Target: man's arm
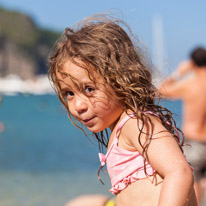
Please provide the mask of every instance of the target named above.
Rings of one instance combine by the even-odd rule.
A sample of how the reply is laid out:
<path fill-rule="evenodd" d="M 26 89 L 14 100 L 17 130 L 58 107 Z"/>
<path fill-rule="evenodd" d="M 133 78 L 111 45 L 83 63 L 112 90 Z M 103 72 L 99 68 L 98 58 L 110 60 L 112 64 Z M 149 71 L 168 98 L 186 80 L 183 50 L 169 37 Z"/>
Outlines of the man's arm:
<path fill-rule="evenodd" d="M 165 80 L 159 88 L 158 88 L 161 95 L 166 98 L 168 97 L 171 98 L 181 98 L 184 96 L 185 90 L 184 90 L 187 84 L 187 82 L 186 80 L 185 82 L 183 77 L 191 71 L 193 67 L 193 63 L 190 61 L 185 61 L 181 63 L 180 64 L 172 75 Z"/>

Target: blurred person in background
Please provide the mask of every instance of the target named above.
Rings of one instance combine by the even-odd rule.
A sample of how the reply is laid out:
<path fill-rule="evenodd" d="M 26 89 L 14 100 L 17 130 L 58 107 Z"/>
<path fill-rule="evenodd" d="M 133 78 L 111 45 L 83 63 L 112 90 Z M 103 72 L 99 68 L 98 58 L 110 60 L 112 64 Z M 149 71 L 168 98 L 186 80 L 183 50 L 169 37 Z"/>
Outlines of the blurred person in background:
<path fill-rule="evenodd" d="M 163 97 L 174 99 L 181 99 L 183 102 L 183 131 L 185 135 L 186 139 L 186 144 L 192 145 L 190 147 L 186 147 L 184 150 L 187 159 L 194 168 L 195 190 L 197 197 L 198 202 L 201 203 L 202 189 L 203 187 L 201 183 L 205 182 L 206 172 L 206 49 L 199 47 L 201 48 L 196 48 L 191 52 L 189 60 L 181 62 L 173 74 L 163 82 L 159 89 L 160 92 Z"/>

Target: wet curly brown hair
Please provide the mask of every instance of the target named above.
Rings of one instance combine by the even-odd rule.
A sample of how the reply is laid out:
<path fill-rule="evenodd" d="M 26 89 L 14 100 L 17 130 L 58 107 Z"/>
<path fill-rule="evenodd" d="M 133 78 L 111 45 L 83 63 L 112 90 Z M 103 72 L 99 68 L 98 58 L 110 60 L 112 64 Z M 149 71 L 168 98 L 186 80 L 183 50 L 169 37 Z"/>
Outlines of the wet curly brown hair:
<path fill-rule="evenodd" d="M 123 22 L 119 20 L 107 18 L 90 18 L 85 20 L 74 29 L 66 28 L 64 32 L 57 42 L 56 42 L 49 58 L 49 71 L 48 73 L 60 100 L 67 109 L 70 119 L 72 119 L 69 111 L 67 107 L 67 103 L 61 91 L 58 80 L 56 76 L 56 70 L 60 71 L 65 62 L 69 60 L 79 65 L 79 61 L 76 61 L 77 59 L 84 63 L 79 66 L 88 70 L 89 76 L 95 81 L 95 77 L 91 71 L 91 67 L 95 69 L 96 73 L 102 76 L 104 80 L 104 85 L 110 85 L 116 95 L 115 101 L 120 102 L 123 107 L 125 112 L 131 111 L 135 114 L 140 133 L 139 134 L 138 140 L 143 149 L 143 158 L 147 159 L 146 151 L 152 138 L 153 130 L 153 124 L 149 115 L 153 115 L 160 119 L 161 122 L 164 126 L 177 140 L 181 149 L 183 141 L 179 141 L 178 134 L 178 130 L 183 133 L 177 128 L 171 112 L 167 109 L 161 106 L 158 100 L 158 91 L 152 83 L 152 79 L 151 70 L 146 61 L 137 40 L 132 34 L 128 26 Z M 107 147 L 109 136 L 107 132 L 102 131 L 102 132 L 94 134 L 99 144 L 101 150 L 104 146 Z M 140 140 L 141 135 L 146 126 L 149 128 L 145 131 L 150 131 L 147 138 L 144 144 Z M 109 94 L 110 98 L 114 98 Z"/>

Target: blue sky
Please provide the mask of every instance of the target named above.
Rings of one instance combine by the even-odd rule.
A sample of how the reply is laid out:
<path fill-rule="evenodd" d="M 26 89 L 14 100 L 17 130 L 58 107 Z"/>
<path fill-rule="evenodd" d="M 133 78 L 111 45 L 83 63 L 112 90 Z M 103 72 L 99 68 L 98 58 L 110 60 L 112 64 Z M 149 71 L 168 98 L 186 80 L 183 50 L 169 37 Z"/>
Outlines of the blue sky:
<path fill-rule="evenodd" d="M 72 0 L 0 0 L 0 6 L 21 11 L 31 16 L 39 26 L 44 27 L 62 32 L 66 26 L 70 26 L 87 16 L 112 9 L 120 10 L 124 14 L 124 19 L 131 27 L 134 32 L 139 38 L 142 43 L 147 47 L 152 55 L 154 52 L 154 37 L 153 22 L 158 16 L 163 26 L 163 35 L 162 42 L 164 42 L 164 59 L 167 66 L 167 70 L 171 72 L 179 62 L 187 58 L 190 51 L 195 47 L 201 45 L 206 46 L 206 10 L 206 0 L 123 0 Z"/>

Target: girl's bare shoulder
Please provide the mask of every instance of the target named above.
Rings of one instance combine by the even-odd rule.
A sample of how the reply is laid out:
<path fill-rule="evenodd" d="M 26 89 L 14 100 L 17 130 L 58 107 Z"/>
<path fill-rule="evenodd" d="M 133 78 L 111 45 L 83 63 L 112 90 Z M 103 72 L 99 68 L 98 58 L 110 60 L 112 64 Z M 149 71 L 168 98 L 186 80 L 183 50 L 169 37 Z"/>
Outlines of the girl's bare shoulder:
<path fill-rule="evenodd" d="M 140 120 L 135 117 L 131 117 L 124 125 L 121 130 L 120 137 L 119 139 L 120 143 L 123 142 L 127 145 L 132 148 L 138 148 L 138 150 L 142 151 L 142 146 L 140 145 L 144 145 L 147 140 L 148 140 L 149 136 L 152 136 L 152 139 L 159 139 L 163 137 L 172 137 L 172 136 L 166 129 L 161 122 L 159 118 L 152 115 L 148 114 L 150 121 L 146 119 L 143 120 L 145 121 Z"/>

